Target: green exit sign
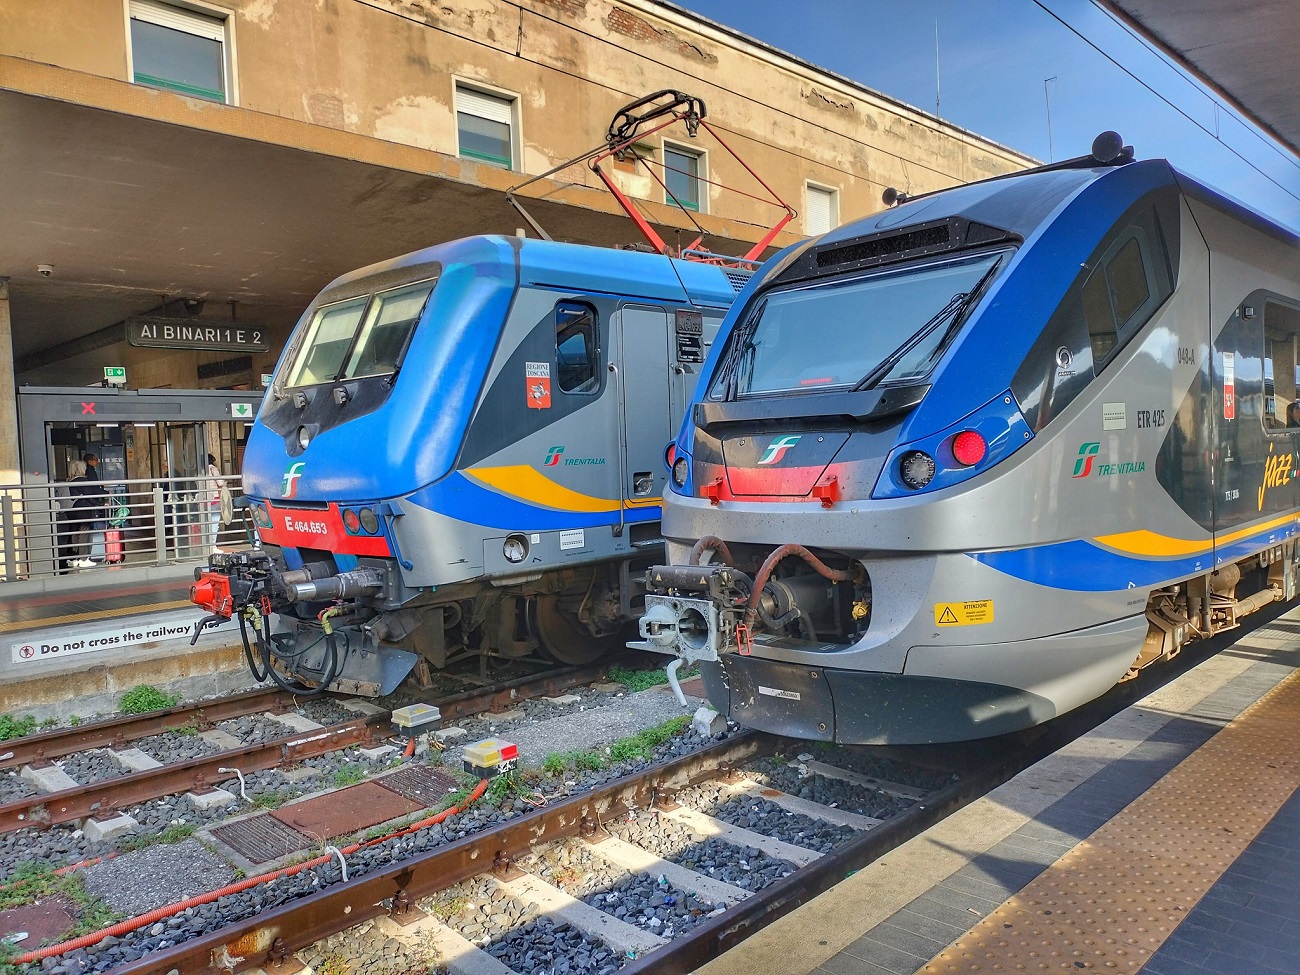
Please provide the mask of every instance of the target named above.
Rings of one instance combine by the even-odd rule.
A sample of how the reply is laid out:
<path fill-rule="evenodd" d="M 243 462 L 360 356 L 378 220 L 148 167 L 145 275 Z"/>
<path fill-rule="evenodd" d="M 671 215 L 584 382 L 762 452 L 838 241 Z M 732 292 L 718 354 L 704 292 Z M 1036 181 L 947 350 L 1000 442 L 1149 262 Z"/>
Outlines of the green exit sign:
<path fill-rule="evenodd" d="M 118 366 L 108 366 L 104 368 L 104 376 L 105 380 L 111 383 L 126 383 L 126 368 Z"/>

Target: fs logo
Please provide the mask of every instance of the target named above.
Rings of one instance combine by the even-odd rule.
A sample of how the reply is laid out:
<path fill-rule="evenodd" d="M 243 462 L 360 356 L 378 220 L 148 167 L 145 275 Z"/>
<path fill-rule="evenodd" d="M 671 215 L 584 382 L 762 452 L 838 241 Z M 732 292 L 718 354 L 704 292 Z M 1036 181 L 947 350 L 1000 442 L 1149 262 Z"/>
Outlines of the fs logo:
<path fill-rule="evenodd" d="M 291 499 L 295 497 L 299 479 L 302 475 L 305 462 L 296 462 L 284 473 L 282 483 L 282 497 L 286 499 Z"/>
<path fill-rule="evenodd" d="M 1088 477 L 1092 473 L 1093 458 L 1099 453 L 1100 442 L 1086 442 L 1081 445 L 1072 476 L 1074 478 Z"/>
<path fill-rule="evenodd" d="M 788 451 L 801 439 L 801 435 L 789 435 L 773 440 L 768 446 L 762 458 L 757 462 L 759 466 L 773 465 L 779 463 Z"/>
<path fill-rule="evenodd" d="M 551 467 L 559 465 L 564 450 L 564 446 L 554 446 L 549 449 L 543 466 Z"/>

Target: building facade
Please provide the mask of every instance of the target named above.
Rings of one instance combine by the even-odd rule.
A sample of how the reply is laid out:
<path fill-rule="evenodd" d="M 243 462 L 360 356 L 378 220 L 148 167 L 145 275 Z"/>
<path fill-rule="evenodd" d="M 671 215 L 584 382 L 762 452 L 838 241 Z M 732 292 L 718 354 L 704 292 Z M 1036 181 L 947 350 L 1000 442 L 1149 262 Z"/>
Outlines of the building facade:
<path fill-rule="evenodd" d="M 779 246 L 879 208 L 884 186 L 921 192 L 1024 168 L 1033 160 L 668 4 L 647 0 L 225 0 L 60 0 L 54 3 L 0 0 L 0 167 L 6 187 L 0 203 L 0 484 L 19 481 L 17 387 L 83 387 L 103 381 L 105 367 L 125 367 L 128 388 L 259 390 L 301 311 L 323 284 L 345 271 L 447 239 L 479 233 L 515 233 L 525 222 L 506 202 L 506 190 L 600 144 L 617 109 L 650 92 L 672 88 L 701 98 L 717 131 L 798 214 L 774 243 Z M 672 130 L 637 144 L 638 156 L 613 166 L 614 177 L 669 243 L 694 238 L 697 223 L 712 250 L 742 254 L 781 211 L 721 186 L 763 194 L 713 136 Z M 588 168 L 574 165 L 526 189 L 528 208 L 554 238 L 614 246 L 636 240 L 632 225 Z M 78 417 L 27 420 L 51 425 L 46 458 L 22 457 L 26 479 L 59 477 L 57 445 L 130 440 L 127 476 L 155 475 L 171 441 L 164 421 L 101 423 Z M 224 467 L 237 467 L 241 424 L 235 416 L 211 437 Z"/>

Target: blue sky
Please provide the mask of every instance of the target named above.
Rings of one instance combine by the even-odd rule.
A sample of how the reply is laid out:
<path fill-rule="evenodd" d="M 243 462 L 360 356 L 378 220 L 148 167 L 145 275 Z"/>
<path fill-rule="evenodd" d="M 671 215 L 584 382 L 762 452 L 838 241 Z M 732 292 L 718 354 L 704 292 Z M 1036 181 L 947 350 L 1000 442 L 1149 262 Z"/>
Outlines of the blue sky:
<path fill-rule="evenodd" d="M 944 119 L 1044 161 L 1086 154 L 1097 133 L 1116 129 L 1141 158 L 1165 157 L 1180 169 L 1245 202 L 1300 233 L 1300 162 L 1227 108 L 1089 0 L 774 0 L 673 0 L 679 5 L 930 113 L 935 113 L 937 21 L 939 114 Z M 1050 97 L 1051 139 L 1049 148 L 1048 93 Z"/>

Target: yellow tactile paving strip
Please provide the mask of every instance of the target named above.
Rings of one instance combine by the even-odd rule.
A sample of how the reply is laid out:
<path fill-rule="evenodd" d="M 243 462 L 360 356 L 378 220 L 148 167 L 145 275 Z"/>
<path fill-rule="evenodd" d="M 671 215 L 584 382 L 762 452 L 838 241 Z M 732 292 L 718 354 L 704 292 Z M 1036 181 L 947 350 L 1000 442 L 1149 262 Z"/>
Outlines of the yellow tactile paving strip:
<path fill-rule="evenodd" d="M 1295 746 L 1300 719 L 1300 674 L 1293 674 L 1249 708 L 1131 804 L 920 970 L 930 975 L 1015 972 L 1137 972 L 1300 786 L 1300 750 Z"/>
<path fill-rule="evenodd" d="M 45 629 L 66 624 L 133 615 L 190 607 L 194 605 L 189 599 L 99 610 L 56 617 L 51 617 L 35 620 L 0 623 L 0 633 L 38 629 Z"/>

